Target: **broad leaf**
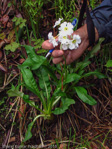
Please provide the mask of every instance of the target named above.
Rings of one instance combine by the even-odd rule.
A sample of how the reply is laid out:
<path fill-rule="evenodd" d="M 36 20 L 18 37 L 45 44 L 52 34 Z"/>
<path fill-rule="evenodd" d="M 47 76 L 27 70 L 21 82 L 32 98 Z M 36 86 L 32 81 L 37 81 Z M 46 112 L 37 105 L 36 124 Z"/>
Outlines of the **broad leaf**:
<path fill-rule="evenodd" d="M 69 83 L 74 81 L 74 83 L 78 83 L 76 82 L 80 80 L 81 76 L 75 73 L 71 73 L 73 74 L 68 74 L 65 81 L 64 80 L 64 84 Z"/>
<path fill-rule="evenodd" d="M 25 84 L 28 89 L 39 97 L 40 97 L 40 91 L 39 90 L 36 82 L 30 69 L 27 69 L 21 66 L 19 66 L 20 69 L 22 73 Z"/>
<path fill-rule="evenodd" d="M 24 66 L 26 69 L 26 67 L 30 67 L 31 70 L 36 70 L 37 69 L 45 62 L 46 58 L 42 56 L 40 56 L 35 53 L 35 49 L 33 47 L 26 45 L 24 46 L 28 55 L 28 56 L 27 60 L 21 65 Z"/>
<path fill-rule="evenodd" d="M 63 99 L 65 98 L 63 98 L 61 99 L 62 103 L 61 107 L 55 108 L 55 110 L 51 112 L 56 115 L 62 114 L 68 109 L 70 105 L 75 104 L 75 101 L 73 99 L 67 98 Z"/>
<path fill-rule="evenodd" d="M 94 105 L 97 104 L 97 103 L 94 98 L 93 98 L 87 94 L 87 90 L 85 88 L 81 87 L 74 87 L 77 94 L 80 99 L 84 102 L 90 105 Z"/>
<path fill-rule="evenodd" d="M 57 83 L 58 81 L 58 80 L 53 69 L 48 65 L 48 66 L 43 65 L 43 67 L 50 76 L 50 77 L 56 81 Z"/>
<path fill-rule="evenodd" d="M 39 85 L 42 90 L 44 96 L 47 97 L 47 100 L 50 96 L 51 88 L 48 72 L 47 74 L 46 68 L 45 70 L 43 66 L 41 66 L 40 69 L 39 68 L 36 72 L 37 77 L 38 75 L 39 81 Z"/>

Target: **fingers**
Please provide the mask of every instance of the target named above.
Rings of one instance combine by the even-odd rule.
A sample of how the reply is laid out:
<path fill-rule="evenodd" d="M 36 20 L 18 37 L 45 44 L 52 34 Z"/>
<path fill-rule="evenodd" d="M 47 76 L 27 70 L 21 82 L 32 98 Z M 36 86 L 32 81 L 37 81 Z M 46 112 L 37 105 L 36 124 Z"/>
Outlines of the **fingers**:
<path fill-rule="evenodd" d="M 42 43 L 42 48 L 45 49 L 49 50 L 54 48 L 52 44 L 52 43 L 49 42 L 49 40 L 47 40 Z"/>
<path fill-rule="evenodd" d="M 52 56 L 55 58 L 62 57 L 64 55 L 64 51 L 60 50 L 55 50 L 52 52 Z"/>
<path fill-rule="evenodd" d="M 72 53 L 73 52 L 69 51 L 66 56 L 66 58 L 63 62 L 64 65 L 66 63 L 67 65 L 71 63 L 73 61 L 72 58 Z M 65 61 L 66 59 L 66 62 Z"/>
<path fill-rule="evenodd" d="M 54 64 L 56 64 L 60 63 L 63 59 L 64 51 L 60 50 L 54 50 L 52 53 L 53 60 L 52 60 Z"/>
<path fill-rule="evenodd" d="M 55 64 L 61 63 L 59 62 L 63 61 L 63 59 L 64 53 L 66 55 L 64 51 L 56 49 L 57 50 L 55 50 L 52 52 L 53 62 Z M 49 40 L 47 40 L 42 43 L 42 47 L 43 49 L 47 49 L 48 50 L 53 49 L 53 47 L 52 43 L 49 42 Z M 58 47 L 57 46 L 57 48 L 58 48 Z"/>
<path fill-rule="evenodd" d="M 54 64 L 57 64 L 66 60 L 66 58 L 69 52 L 68 50 L 65 51 L 61 50 L 54 50 L 52 54 L 53 60 L 52 60 Z"/>
<path fill-rule="evenodd" d="M 63 57 L 58 57 L 60 58 L 53 58 L 53 60 L 52 60 L 54 64 L 58 64 L 63 61 Z"/>
<path fill-rule="evenodd" d="M 64 64 L 67 63 L 65 64 L 69 64 L 71 63 L 80 57 L 87 48 L 88 46 L 88 42 L 82 42 L 79 47 L 78 49 L 74 50 L 68 50 L 62 51 L 64 50 L 59 50 L 59 46 L 55 47 L 55 49 L 52 53 L 53 60 L 52 60 L 54 64 L 57 64 L 61 62 Z M 49 40 L 47 40 L 43 42 L 42 47 L 42 48 L 47 49 L 49 50 L 53 48 L 53 46 L 50 42 L 49 44 Z"/>

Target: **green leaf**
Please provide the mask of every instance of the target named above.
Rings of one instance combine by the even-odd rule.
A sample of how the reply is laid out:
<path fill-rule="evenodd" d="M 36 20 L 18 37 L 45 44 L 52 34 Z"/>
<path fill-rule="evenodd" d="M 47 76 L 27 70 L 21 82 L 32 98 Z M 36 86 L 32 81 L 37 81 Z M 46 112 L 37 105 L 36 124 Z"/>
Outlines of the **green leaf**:
<path fill-rule="evenodd" d="M 35 44 L 34 48 L 37 49 L 41 48 L 42 46 L 43 41 L 44 43 L 44 39 L 42 38 L 38 39 L 32 39 L 33 42 L 34 40 L 34 46 Z M 41 50 L 40 51 L 41 53 Z M 46 51 L 46 50 L 45 49 L 45 51 Z M 38 54 L 38 51 L 37 52 Z"/>
<path fill-rule="evenodd" d="M 68 74 L 64 82 L 64 84 L 69 83 L 74 81 L 74 83 L 80 80 L 81 76 L 75 73 L 71 74 Z"/>
<path fill-rule="evenodd" d="M 97 103 L 94 98 L 93 98 L 87 94 L 87 90 L 85 88 L 81 87 L 74 87 L 77 94 L 80 99 L 84 102 L 90 105 L 94 105 L 97 104 Z"/>
<path fill-rule="evenodd" d="M 58 80 L 56 76 L 54 70 L 53 72 L 52 66 L 51 68 L 48 64 L 47 66 L 43 65 L 43 67 L 50 76 L 50 77 L 56 81 L 57 83 L 58 81 Z"/>
<path fill-rule="evenodd" d="M 30 69 L 27 69 L 21 66 L 19 66 L 20 69 L 22 73 L 25 84 L 28 89 L 39 97 L 40 97 L 40 91 L 39 90 L 36 82 Z"/>
<path fill-rule="evenodd" d="M 8 96 L 11 97 L 19 97 L 23 98 L 24 102 L 28 103 L 30 106 L 34 107 L 39 110 L 40 110 L 36 104 L 35 106 L 35 102 L 30 100 L 29 95 L 25 95 L 24 93 L 19 91 L 19 86 L 15 87 L 16 86 L 12 85 L 11 89 L 7 91 Z"/>
<path fill-rule="evenodd" d="M 4 102 L 5 104 L 5 101 L 3 97 L 0 101 L 0 106 L 4 104 L 5 105 Z"/>
<path fill-rule="evenodd" d="M 56 96 L 60 96 L 61 91 L 62 93 L 61 86 L 62 88 L 62 84 L 63 83 L 59 82 L 56 87 L 56 88 L 53 93 L 53 96 L 52 95 L 51 100 L 53 98 L 53 100 Z"/>
<path fill-rule="evenodd" d="M 37 115 L 34 119 L 28 126 L 28 127 L 27 131 L 25 135 L 25 139 L 22 141 L 25 142 L 31 138 L 32 136 L 31 130 L 36 120 L 40 117 L 45 117 L 47 115 Z"/>
<path fill-rule="evenodd" d="M 23 98 L 24 102 L 28 103 L 30 106 L 38 108 L 37 104 L 35 107 L 35 102 L 30 100 L 29 95 L 25 95 L 24 93 Z"/>
<path fill-rule="evenodd" d="M 26 20 L 20 17 L 14 17 L 12 21 L 15 22 L 15 25 L 20 27 L 21 28 L 25 27 Z"/>
<path fill-rule="evenodd" d="M 45 62 L 46 58 L 42 56 L 40 56 L 35 53 L 35 49 L 33 47 L 26 45 L 24 46 L 28 55 L 28 56 L 27 60 L 21 65 L 24 66 L 26 69 L 26 67 L 30 67 L 31 70 L 36 70 L 37 69 Z"/>
<path fill-rule="evenodd" d="M 13 85 L 12 85 L 10 90 L 7 91 L 8 96 L 11 97 L 19 97 L 23 98 L 24 93 L 19 91 L 18 87 L 16 87 Z"/>
<path fill-rule="evenodd" d="M 39 90 L 36 82 L 33 76 L 33 74 L 30 69 L 27 69 L 21 66 L 19 66 L 20 69 L 22 73 L 25 84 L 25 85 L 27 88 L 29 90 L 39 97 L 41 101 L 44 108 L 45 110 L 46 108 L 46 101 L 44 97 L 43 98 L 43 94 L 42 91 Z"/>
<path fill-rule="evenodd" d="M 108 67 L 112 67 L 112 60 L 108 60 L 105 66 Z"/>
<path fill-rule="evenodd" d="M 67 98 L 63 98 L 61 99 L 62 103 L 62 106 L 57 108 L 56 107 L 54 111 L 51 112 L 56 115 L 62 114 L 68 109 L 70 105 L 75 104 L 75 101 L 73 99 Z"/>
<path fill-rule="evenodd" d="M 106 39 L 104 38 L 100 38 L 99 41 L 93 48 L 85 58 L 85 62 L 86 61 L 94 56 L 96 52 L 97 53 L 100 49 L 101 47 L 101 43 Z"/>
<path fill-rule="evenodd" d="M 29 95 L 25 95 L 24 93 L 23 98 L 24 102 L 26 102 L 26 103 L 40 111 L 42 113 L 43 113 L 45 112 L 41 110 L 38 106 L 39 105 L 35 105 L 35 102 L 31 100 L 30 101 Z"/>
<path fill-rule="evenodd" d="M 10 1 L 8 4 L 8 7 L 11 7 L 12 5 L 12 3 Z"/>
<path fill-rule="evenodd" d="M 33 126 L 35 121 L 32 121 L 28 126 L 27 132 L 25 134 L 25 139 L 22 141 L 25 142 L 31 138 L 32 136 L 31 130 Z"/>
<path fill-rule="evenodd" d="M 86 62 L 82 61 L 84 62 L 80 62 L 76 64 L 75 73 L 79 68 L 79 72 L 81 75 L 80 71 L 84 69 L 86 67 L 92 62 L 88 61 L 84 61 Z"/>
<path fill-rule="evenodd" d="M 44 97 L 47 97 L 47 100 L 50 96 L 51 88 L 48 72 L 47 74 L 46 68 L 45 70 L 43 66 L 41 66 L 40 69 L 39 69 L 34 73 L 38 76 L 39 80 L 39 85 L 42 90 Z"/>
<path fill-rule="evenodd" d="M 14 17 L 12 20 L 12 22 L 16 22 L 17 21 L 17 17 Z"/>
<path fill-rule="evenodd" d="M 12 43 L 5 46 L 4 48 L 5 50 L 9 50 L 13 52 L 15 52 L 18 47 L 19 49 L 20 44 L 15 42 L 12 42 Z"/>
<path fill-rule="evenodd" d="M 37 54 L 47 53 L 48 51 L 44 49 L 39 49 L 37 52 Z M 36 49 L 37 49 L 37 46 L 33 47 Z"/>
<path fill-rule="evenodd" d="M 88 76 L 94 75 L 98 77 L 99 79 L 106 78 L 106 75 L 105 75 L 101 73 L 96 70 L 97 71 L 87 73 L 81 76 L 81 78 L 86 77 L 90 77 Z"/>

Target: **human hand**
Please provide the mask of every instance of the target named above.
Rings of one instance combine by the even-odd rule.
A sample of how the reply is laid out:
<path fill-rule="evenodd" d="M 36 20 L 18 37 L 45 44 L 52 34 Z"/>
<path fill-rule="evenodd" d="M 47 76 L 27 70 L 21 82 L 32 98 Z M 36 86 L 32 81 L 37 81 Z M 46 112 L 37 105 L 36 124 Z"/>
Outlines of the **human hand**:
<path fill-rule="evenodd" d="M 64 64 L 66 60 L 66 64 L 70 64 L 71 63 L 80 57 L 88 47 L 89 46 L 89 42 L 87 30 L 87 26 L 86 24 L 80 28 L 73 33 L 74 34 L 76 34 L 80 36 L 81 38 L 81 43 L 77 49 L 73 50 L 61 50 L 60 51 L 59 46 L 55 47 L 55 49 L 52 53 L 53 61 L 54 64 L 57 64 L 61 62 Z M 53 49 L 53 47 L 52 43 L 49 42 L 49 40 L 47 40 L 43 42 L 42 47 L 44 49 Z M 98 33 L 95 27 L 95 31 L 96 41 L 98 40 Z"/>

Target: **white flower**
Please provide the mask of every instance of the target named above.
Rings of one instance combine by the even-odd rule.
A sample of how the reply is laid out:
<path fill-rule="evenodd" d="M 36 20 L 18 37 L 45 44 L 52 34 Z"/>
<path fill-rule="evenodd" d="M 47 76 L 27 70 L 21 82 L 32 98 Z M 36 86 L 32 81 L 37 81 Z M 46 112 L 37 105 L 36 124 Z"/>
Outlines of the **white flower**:
<path fill-rule="evenodd" d="M 54 23 L 56 24 L 52 27 L 54 28 L 60 24 L 62 22 L 60 21 L 64 19 L 63 18 L 59 18 L 59 20 Z"/>
<path fill-rule="evenodd" d="M 69 45 L 67 44 L 61 44 L 62 50 L 66 50 L 69 49 Z"/>
<path fill-rule="evenodd" d="M 69 46 L 70 40 L 66 37 L 68 36 L 58 36 L 58 40 L 61 44 L 61 46 L 60 46 L 63 50 L 67 50 Z"/>
<path fill-rule="evenodd" d="M 73 28 L 74 28 L 72 24 L 70 22 L 66 23 L 68 22 L 64 22 L 60 25 L 59 30 L 59 35 L 66 35 L 64 36 L 71 35 L 73 32 Z"/>
<path fill-rule="evenodd" d="M 58 45 L 58 43 L 55 38 L 55 36 L 54 38 L 51 31 L 48 35 L 49 42 L 53 44 L 53 48 L 54 47 Z"/>
<path fill-rule="evenodd" d="M 77 49 L 78 48 L 80 43 L 81 43 L 81 39 L 79 35 L 75 35 L 74 33 L 73 38 L 70 42 L 69 47 L 70 50 Z"/>
<path fill-rule="evenodd" d="M 63 35 L 65 36 L 59 35 L 58 37 L 58 41 L 61 43 L 68 43 L 69 42 L 69 38 L 68 40 L 67 36 Z"/>

